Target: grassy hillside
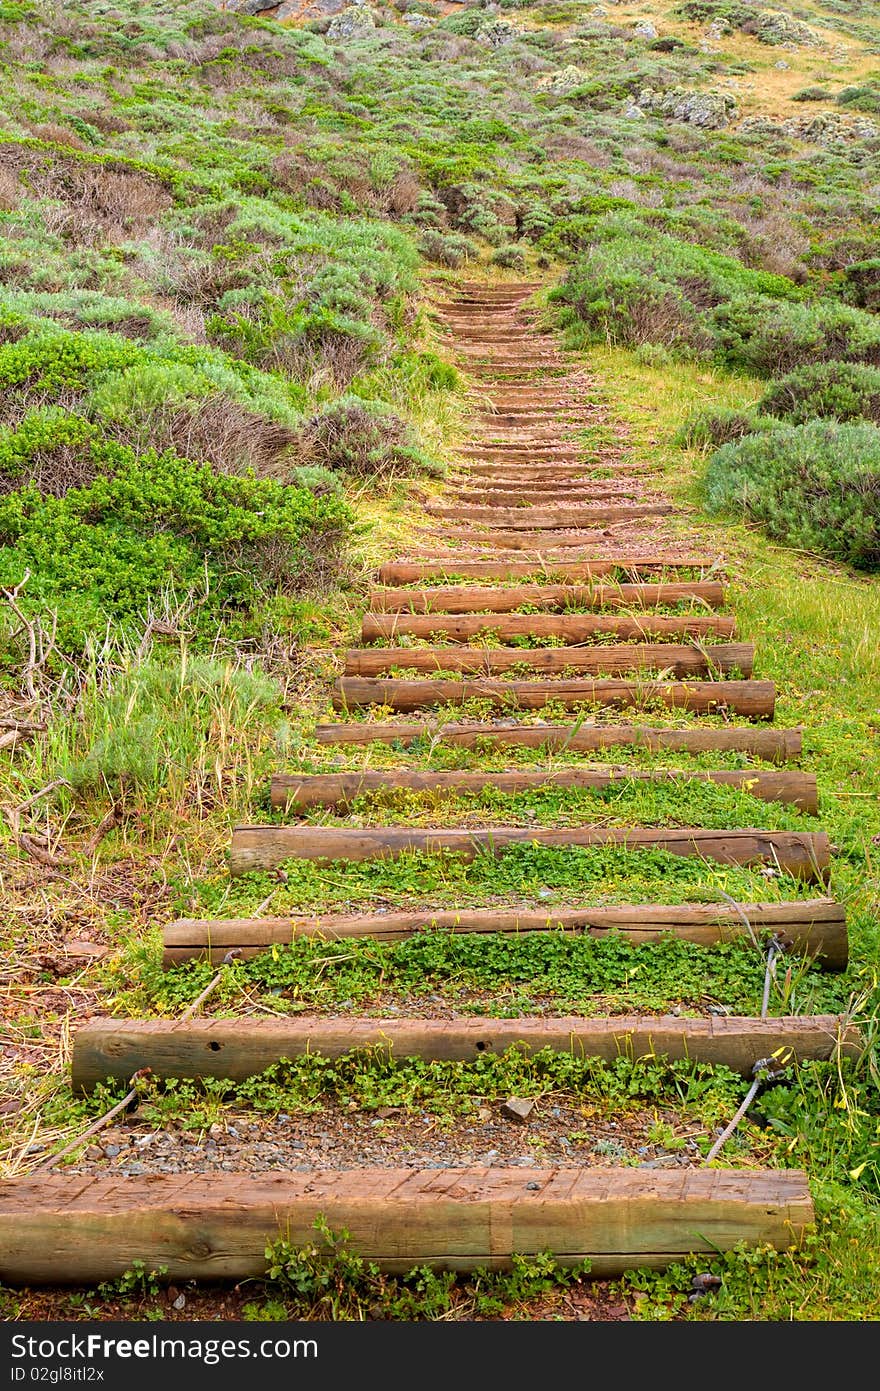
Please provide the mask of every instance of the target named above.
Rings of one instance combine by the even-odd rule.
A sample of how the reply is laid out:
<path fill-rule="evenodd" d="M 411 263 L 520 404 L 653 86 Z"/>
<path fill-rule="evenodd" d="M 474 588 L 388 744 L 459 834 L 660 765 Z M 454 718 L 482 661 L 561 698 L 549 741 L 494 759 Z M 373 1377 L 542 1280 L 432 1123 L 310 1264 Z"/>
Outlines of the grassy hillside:
<path fill-rule="evenodd" d="M 308 10 L 296 25 L 183 0 L 38 6 L 6 0 L 0 4 L 0 845 L 4 894 L 0 1162 L 8 1175 L 27 1172 L 110 1103 L 70 1095 L 69 1032 L 93 1013 L 176 1015 L 211 979 L 207 965 L 161 970 L 160 926 L 176 915 L 395 905 L 569 900 L 586 890 L 619 901 L 807 896 L 784 877 L 642 856 L 517 850 L 493 861 L 295 867 L 230 883 L 224 861 L 232 822 L 266 816 L 269 771 L 360 767 L 364 751 L 330 755 L 308 744 L 342 643 L 354 640 L 369 568 L 409 543 L 420 508 L 467 429 L 463 388 L 431 309 L 456 277 L 540 281 L 539 312 L 587 371 L 604 419 L 584 447 L 613 440 L 635 460 L 661 463 L 665 488 L 697 509 L 701 535 L 728 563 L 743 638 L 758 642 L 760 673 L 780 684 L 777 723 L 805 725 L 805 765 L 819 774 L 821 817 L 814 822 L 725 787 L 644 788 L 577 798 L 544 793 L 442 806 L 445 820 L 587 821 L 824 827 L 837 847 L 832 892 L 848 906 L 852 963 L 840 977 L 793 963 L 774 985 L 773 1012 L 849 1009 L 865 1030 L 866 1057 L 841 1069 L 814 1063 L 765 1094 L 731 1151 L 731 1163 L 808 1167 L 820 1224 L 807 1250 L 719 1257 L 720 1292 L 688 1304 L 689 1268 L 578 1294 L 592 1317 L 805 1319 L 876 1318 L 880 1128 L 876 1053 L 880 856 L 880 241 L 874 168 L 880 143 L 880 32 L 870 0 L 828 0 L 781 13 L 723 1 L 471 5 L 402 0 L 355 19 Z M 423 1006 L 515 1015 L 544 1008 L 756 1011 L 764 966 L 741 949 L 513 940 L 484 951 L 440 938 L 397 946 L 302 944 L 230 968 L 211 1006 L 221 1012 Z M 275 1129 L 326 1104 L 385 1125 L 379 1106 L 456 1135 L 510 1093 L 545 1095 L 561 1107 L 568 1140 L 620 1111 L 643 1145 L 684 1143 L 731 1115 L 746 1088 L 722 1068 L 525 1069 L 511 1057 L 469 1071 L 359 1062 L 322 1072 L 292 1066 L 226 1096 L 151 1085 L 139 1112 L 153 1129 L 203 1137 L 213 1125 Z M 571 1282 L 547 1260 L 495 1283 L 380 1283 L 343 1261 L 335 1304 L 302 1254 L 288 1252 L 245 1316 L 570 1316 Z M 3 1317 L 156 1316 L 160 1282 L 141 1271 L 117 1289 L 42 1296 L 0 1289 Z M 438 808 L 415 800 L 355 808 L 363 823 L 431 821 Z M 187 1313 L 241 1315 L 193 1291 Z M 413 767 L 447 766 L 434 744 L 414 752 Z M 488 766 L 483 752 L 455 755 L 456 766 Z M 620 761 L 651 767 L 663 759 L 629 752 Z M 400 758 L 374 745 L 370 767 Z"/>

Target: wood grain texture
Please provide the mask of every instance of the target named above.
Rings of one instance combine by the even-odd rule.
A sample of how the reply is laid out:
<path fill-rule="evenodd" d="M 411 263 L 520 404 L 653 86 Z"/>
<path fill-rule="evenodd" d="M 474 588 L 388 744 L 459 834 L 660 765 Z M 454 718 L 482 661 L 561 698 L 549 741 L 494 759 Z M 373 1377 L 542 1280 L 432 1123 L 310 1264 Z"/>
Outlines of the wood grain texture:
<path fill-rule="evenodd" d="M 569 644 L 584 643 L 599 636 L 637 642 L 653 638 L 670 639 L 686 637 L 732 638 L 735 633 L 735 619 L 731 616 L 699 614 L 662 615 L 646 611 L 635 616 L 591 614 L 509 614 L 413 615 L 401 612 L 367 613 L 362 618 L 361 639 L 365 643 L 411 636 L 421 638 L 441 637 L 450 642 L 466 643 L 490 634 L 502 640 L 521 638 L 555 638 Z"/>
<path fill-rule="evenodd" d="M 313 732 L 316 742 L 323 745 L 362 744 L 373 742 L 406 744 L 418 740 L 430 740 L 471 749 L 483 746 L 524 747 L 571 753 L 588 752 L 620 746 L 685 752 L 741 751 L 774 763 L 797 759 L 802 753 L 802 729 L 772 729 L 746 726 L 673 728 L 630 725 L 490 723 L 486 722 L 424 722 L 390 722 L 372 721 L 318 724 Z"/>
<path fill-rule="evenodd" d="M 549 932 L 600 937 L 616 933 L 639 945 L 660 941 L 667 935 L 705 946 L 744 938 L 778 936 L 790 953 L 809 956 L 825 969 L 842 970 L 847 966 L 848 950 L 844 907 L 829 898 L 769 904 L 648 904 L 546 909 L 420 909 L 372 914 L 242 919 L 180 919 L 163 928 L 164 969 L 195 957 L 219 964 L 231 947 L 239 948 L 245 960 L 275 945 L 286 945 L 301 937 L 324 940 L 369 939 L 397 943 L 423 931 L 492 936 L 499 933 Z"/>
<path fill-rule="evenodd" d="M 533 768 L 500 772 L 471 771 L 427 772 L 396 769 L 327 774 L 274 774 L 271 781 L 272 806 L 301 811 L 314 806 L 347 807 L 360 795 L 404 792 L 434 794 L 477 794 L 488 788 L 510 796 L 518 792 L 548 788 L 579 789 L 585 791 L 601 790 L 619 783 L 646 782 L 669 783 L 695 781 L 736 787 L 763 801 L 787 803 L 806 813 L 813 814 L 818 810 L 816 776 L 798 771 L 771 771 L 755 769 L 719 770 L 560 769 L 551 771 Z"/>
<path fill-rule="evenodd" d="M 148 1270 L 164 1268 L 172 1280 L 260 1278 L 266 1271 L 265 1247 L 282 1236 L 296 1248 L 316 1242 L 315 1220 L 322 1216 L 332 1231 L 349 1231 L 352 1249 L 390 1273 L 405 1273 L 416 1265 L 463 1272 L 480 1267 L 508 1269 L 514 1254 L 531 1255 L 550 1249 L 560 1264 L 571 1265 L 589 1257 L 595 1277 L 612 1276 L 634 1266 L 659 1268 L 693 1253 L 713 1254 L 740 1243 L 784 1249 L 799 1242 L 815 1219 L 805 1174 L 795 1170 L 712 1170 L 646 1171 L 627 1168 L 544 1169 L 536 1168 L 405 1169 L 155 1176 L 129 1179 L 56 1174 L 0 1182 L 0 1280 L 9 1285 L 90 1284 L 119 1277 L 138 1259 Z"/>
<path fill-rule="evenodd" d="M 552 702 L 570 710 L 585 705 L 614 707 L 641 706 L 658 701 L 666 706 L 701 713 L 730 712 L 752 718 L 772 719 L 775 706 L 775 687 L 772 682 L 731 680 L 668 682 L 653 680 L 596 679 L 535 681 L 478 679 L 411 679 L 343 677 L 333 687 L 333 708 L 344 710 L 373 705 L 386 706 L 393 710 L 412 711 L 442 704 L 460 704 L 472 698 L 484 699 L 503 709 L 541 709 Z"/>
<path fill-rule="evenodd" d="M 725 598 L 723 585 L 716 581 L 682 581 L 662 583 L 577 585 L 529 585 L 488 587 L 459 585 L 441 586 L 417 589 L 390 587 L 371 590 L 369 597 L 369 609 L 378 612 L 441 613 L 510 612 L 529 604 L 542 611 L 563 611 L 567 608 L 585 608 L 589 609 L 643 607 L 694 600 L 707 607 L 722 607 Z"/>
<path fill-rule="evenodd" d="M 830 862 L 830 842 L 824 833 L 753 830 L 721 830 L 593 826 L 556 829 L 500 826 L 476 829 L 401 827 L 362 828 L 291 825 L 236 826 L 231 837 L 230 872 L 234 875 L 278 868 L 286 859 L 304 859 L 327 863 L 339 860 L 356 862 L 379 858 L 392 858 L 408 852 L 459 854 L 469 859 L 480 853 L 497 854 L 512 845 L 536 845 L 562 848 L 616 845 L 632 850 L 642 848 L 661 849 L 671 854 L 742 865 L 769 864 L 803 880 L 825 880 Z"/>
<path fill-rule="evenodd" d="M 529 648 L 472 648 L 461 645 L 402 648 L 372 648 L 350 649 L 345 654 L 344 671 L 347 676 L 376 676 L 400 669 L 431 672 L 446 671 L 493 675 L 523 668 L 543 673 L 579 673 L 597 675 L 623 675 L 636 671 L 648 671 L 678 677 L 736 672 L 747 679 L 752 675 L 755 649 L 752 643 L 677 644 L 673 643 L 618 643 L 610 645 L 590 644 L 575 647 Z"/>
<path fill-rule="evenodd" d="M 74 1035 L 71 1078 L 75 1090 L 87 1092 L 108 1079 L 127 1080 L 140 1068 L 149 1067 L 156 1078 L 246 1080 L 282 1060 L 312 1055 L 336 1059 L 362 1050 L 377 1050 L 394 1058 L 468 1062 L 515 1047 L 529 1054 L 547 1048 L 554 1052 L 601 1059 L 661 1057 L 724 1065 L 749 1077 L 756 1061 L 774 1054 L 788 1062 L 856 1055 L 861 1045 L 858 1031 L 835 1014 L 762 1019 L 745 1017 L 683 1019 L 675 1016 L 553 1017 L 510 1019 L 380 1019 L 301 1015 L 294 1018 L 155 1020 L 95 1019 L 81 1026 Z"/>

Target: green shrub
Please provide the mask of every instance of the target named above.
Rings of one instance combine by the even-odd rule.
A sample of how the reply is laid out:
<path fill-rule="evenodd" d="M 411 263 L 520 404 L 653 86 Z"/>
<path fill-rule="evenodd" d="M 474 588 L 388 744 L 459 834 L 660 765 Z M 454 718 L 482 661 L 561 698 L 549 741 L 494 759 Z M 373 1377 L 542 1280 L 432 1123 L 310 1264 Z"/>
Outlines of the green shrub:
<path fill-rule="evenodd" d="M 717 408 L 702 410 L 688 420 L 674 437 L 674 443 L 680 448 L 701 450 L 705 452 L 730 442 L 741 439 L 746 435 L 765 432 L 772 427 L 772 422 L 761 418 L 753 411 L 742 409 L 729 409 Z"/>
<path fill-rule="evenodd" d="M 715 513 L 738 513 L 747 521 L 761 525 L 774 539 L 867 570 L 880 570 L 880 431 L 873 425 L 811 421 L 799 426 L 781 426 L 764 435 L 751 435 L 722 447 L 709 461 L 705 482 L 707 507 Z"/>
<path fill-rule="evenodd" d="M 851 295 L 858 306 L 876 313 L 880 310 L 880 258 L 874 257 L 850 263 L 844 270 L 845 279 Z"/>
<path fill-rule="evenodd" d="M 759 402 L 758 408 L 763 414 L 782 418 L 799 425 L 815 417 L 833 418 L 842 421 L 862 419 L 880 423 L 880 369 L 859 363 L 830 362 L 805 366 L 774 382 Z"/>
<path fill-rule="evenodd" d="M 831 101 L 833 95 L 826 89 L 817 85 L 811 85 L 800 90 L 792 95 L 791 100 L 798 102 Z"/>
<path fill-rule="evenodd" d="M 263 628 L 263 604 L 276 590 L 295 591 L 334 564 L 352 518 L 343 500 L 250 475 L 232 476 L 172 454 L 140 453 L 104 437 L 94 424 L 55 409 L 27 416 L 17 431 L 0 431 L 0 475 L 9 491 L 0 500 L 0 586 L 12 587 L 30 570 L 25 602 L 37 609 L 58 611 L 58 647 L 69 655 L 82 650 L 89 637 L 116 623 L 125 631 L 136 627 L 149 607 L 169 591 L 200 593 L 191 621 L 195 636 L 210 643 L 223 623 L 229 635 L 249 636 Z"/>
<path fill-rule="evenodd" d="M 849 87 L 842 90 L 836 98 L 837 104 L 846 108 L 869 114 L 880 114 L 880 82 L 870 82 L 862 85 Z"/>
<path fill-rule="evenodd" d="M 871 314 L 830 299 L 799 303 L 784 302 L 764 295 L 737 296 L 714 310 L 712 320 L 716 336 L 716 355 L 726 364 L 759 376 L 774 376 L 810 362 L 841 360 L 880 363 L 880 322 Z"/>
<path fill-rule="evenodd" d="M 651 342 L 704 355 L 712 354 L 718 338 L 712 310 L 735 297 L 797 299 L 802 292 L 786 277 L 747 268 L 732 257 L 654 229 L 635 216 L 613 213 L 596 221 L 589 245 L 578 257 L 563 286 L 562 297 L 597 338 L 633 345 Z"/>
<path fill-rule="evenodd" d="M 457 268 L 477 256 L 477 247 L 470 239 L 460 234 L 452 233 L 443 233 L 431 230 L 421 236 L 419 246 L 422 253 L 429 261 L 452 268 Z"/>
<path fill-rule="evenodd" d="M 492 263 L 500 267 L 520 272 L 524 272 L 526 268 L 526 260 L 523 248 L 515 244 L 507 244 L 494 251 L 490 259 Z"/>
<path fill-rule="evenodd" d="M 387 478 L 411 472 L 426 463 L 412 444 L 407 427 L 393 412 L 353 396 L 341 398 L 305 422 L 295 442 L 293 456 L 299 467 L 319 467 L 335 472 L 340 471 L 356 478 Z"/>

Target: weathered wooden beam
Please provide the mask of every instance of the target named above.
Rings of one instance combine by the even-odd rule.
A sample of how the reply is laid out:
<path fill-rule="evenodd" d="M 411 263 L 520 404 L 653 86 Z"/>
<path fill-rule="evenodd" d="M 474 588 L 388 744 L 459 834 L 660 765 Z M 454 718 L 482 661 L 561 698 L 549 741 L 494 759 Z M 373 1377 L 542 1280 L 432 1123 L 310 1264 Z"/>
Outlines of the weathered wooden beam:
<path fill-rule="evenodd" d="M 712 568 L 714 562 L 707 556 L 680 557 L 652 554 L 625 555 L 581 561 L 546 561 L 539 555 L 533 560 L 491 560 L 463 552 L 459 555 L 438 556 L 384 563 L 378 570 L 378 579 L 385 586 L 402 586 L 429 579 L 439 579 L 452 574 L 467 579 L 525 579 L 539 575 L 562 581 L 580 581 L 617 574 L 650 573 L 684 569 L 705 571 Z"/>
<path fill-rule="evenodd" d="M 621 724 L 538 724 L 436 721 L 426 720 L 417 722 L 387 722 L 371 721 L 318 724 L 313 733 L 318 744 L 406 743 L 424 739 L 471 749 L 487 746 L 522 747 L 570 753 L 590 752 L 615 747 L 641 748 L 652 752 L 665 750 L 690 753 L 724 751 L 743 752 L 777 764 L 799 758 L 802 752 L 802 729 L 775 729 L 746 726 L 663 728 Z"/>
<path fill-rule="evenodd" d="M 788 952 L 813 958 L 825 970 L 844 970 L 848 961 L 848 943 L 844 907 L 830 898 L 801 901 L 738 905 L 689 903 L 673 905 L 641 904 L 549 909 L 477 909 L 438 910 L 427 908 L 369 914 L 241 919 L 180 919 L 163 927 L 164 969 L 198 957 L 219 965 L 232 947 L 238 949 L 243 960 L 303 937 L 324 940 L 368 939 L 396 943 L 423 932 L 486 935 L 544 932 L 603 937 L 613 933 L 637 944 L 653 944 L 668 935 L 702 946 L 743 939 L 778 937 Z"/>
<path fill-rule="evenodd" d="M 628 481 L 622 485 L 612 486 L 607 480 L 590 482 L 586 481 L 577 487 L 557 485 L 535 493 L 529 484 L 520 484 L 508 489 L 493 486 L 491 491 L 477 487 L 461 485 L 455 487 L 453 495 L 457 504 L 472 506 L 529 508 L 550 502 L 563 503 L 567 506 L 584 506 L 619 503 L 636 503 L 641 490 L 637 482 Z M 427 510 L 434 514 L 434 507 Z"/>
<path fill-rule="evenodd" d="M 408 636 L 423 638 L 441 637 L 450 642 L 466 643 L 490 635 L 506 641 L 516 638 L 557 638 L 568 645 L 581 644 L 601 636 L 618 640 L 641 642 L 646 639 L 703 638 L 734 638 L 736 622 L 732 616 L 690 613 L 668 616 L 645 611 L 635 616 L 594 614 L 520 613 L 435 615 L 394 612 L 365 614 L 362 619 L 361 638 L 366 643 Z"/>
<path fill-rule="evenodd" d="M 709 608 L 721 607 L 725 600 L 723 585 L 715 580 L 656 584 L 543 585 L 536 584 L 507 587 L 473 586 L 441 586 L 417 589 L 391 587 L 372 590 L 369 597 L 369 610 L 379 612 L 434 613 L 511 612 L 528 605 L 543 611 L 563 612 L 577 608 L 587 609 L 645 607 L 695 601 Z"/>
<path fill-rule="evenodd" d="M 352 1249 L 388 1273 L 404 1274 L 417 1265 L 460 1272 L 509 1268 L 514 1255 L 535 1255 L 549 1250 L 562 1266 L 589 1259 L 594 1277 L 616 1276 L 633 1267 L 661 1268 L 695 1253 L 710 1256 L 739 1244 L 784 1250 L 799 1243 L 815 1219 L 807 1181 L 802 1171 L 698 1169 L 654 1172 L 630 1168 L 534 1168 L 316 1170 L 309 1172 L 184 1174 L 122 1179 L 115 1175 L 44 1175 L 0 1182 L 0 1279 L 5 1285 L 91 1284 L 120 1277 L 138 1261 L 148 1271 L 162 1269 L 172 1281 L 261 1278 L 267 1271 L 266 1248 L 281 1237 L 294 1248 L 316 1244 L 315 1222 L 321 1217 L 332 1232 L 347 1231 Z"/>
<path fill-rule="evenodd" d="M 738 681 L 730 680 L 667 682 L 645 678 L 635 679 L 509 680 L 473 677 L 460 680 L 439 678 L 414 679 L 342 677 L 333 686 L 333 706 L 340 711 L 375 705 L 406 712 L 446 704 L 456 705 L 477 697 L 505 710 L 541 709 L 551 704 L 570 710 L 585 705 L 604 707 L 641 707 L 658 702 L 669 708 L 702 713 L 732 712 L 749 718 L 772 719 L 775 706 L 775 684 L 765 681 Z"/>
<path fill-rule="evenodd" d="M 597 505 L 593 507 L 570 507 L 547 510 L 536 507 L 510 508 L 485 508 L 477 506 L 445 506 L 441 504 L 428 504 L 426 510 L 430 515 L 439 519 L 468 522 L 525 531 L 538 529 L 545 530 L 585 528 L 600 523 L 623 521 L 671 514 L 676 508 L 669 502 L 645 502 L 616 505 Z"/>
<path fill-rule="evenodd" d="M 345 655 L 344 672 L 346 676 L 378 676 L 402 669 L 429 672 L 460 672 L 489 676 L 525 668 L 546 674 L 577 673 L 592 675 L 623 675 L 639 671 L 649 671 L 679 678 L 734 672 L 747 679 L 752 675 L 755 647 L 749 643 L 676 644 L 672 643 L 619 643 L 611 645 L 590 644 L 548 648 L 447 646 L 349 649 Z"/>
<path fill-rule="evenodd" d="M 472 525 L 468 527 L 446 524 L 441 529 L 437 528 L 424 532 L 435 537 L 440 537 L 447 542 L 466 542 L 470 545 L 490 550 L 542 551 L 551 557 L 556 550 L 579 550 L 606 544 L 608 537 L 607 531 L 593 530 L 534 530 L 530 531 L 508 530 L 480 530 Z"/>
<path fill-rule="evenodd" d="M 663 850 L 671 854 L 739 865 L 769 864 L 802 880 L 825 880 L 830 862 L 830 841 L 825 833 L 753 830 L 710 830 L 699 828 L 660 828 L 592 826 L 558 828 L 507 826 L 468 829 L 397 826 L 372 828 L 289 825 L 238 826 L 233 831 L 229 866 L 232 875 L 275 869 L 287 859 L 306 859 L 324 863 L 395 857 L 408 852 L 455 853 L 470 859 L 481 853 L 497 854 L 513 844 L 563 848 L 617 845 L 630 850 L 646 848 Z"/>
<path fill-rule="evenodd" d="M 73 1040 L 72 1081 L 75 1091 L 90 1091 L 101 1082 L 127 1080 L 140 1068 L 149 1067 L 155 1078 L 246 1080 L 280 1061 L 310 1055 L 333 1058 L 373 1049 L 397 1059 L 468 1062 L 515 1047 L 528 1054 L 547 1048 L 556 1052 L 611 1061 L 621 1056 L 639 1059 L 656 1057 L 724 1065 L 749 1077 L 756 1061 L 774 1054 L 782 1064 L 857 1055 L 861 1048 L 859 1031 L 838 1015 L 786 1016 L 776 1018 L 644 1016 L 526 1018 L 386 1019 L 303 1015 L 283 1018 L 156 1020 L 93 1019 L 78 1028 Z"/>
<path fill-rule="evenodd" d="M 431 795 L 479 793 L 488 789 L 507 795 L 550 788 L 595 791 L 629 783 L 712 783 L 736 788 L 764 801 L 788 804 L 809 815 L 817 812 L 817 785 L 815 775 L 794 770 L 774 771 L 755 769 L 720 770 L 642 769 L 619 767 L 615 768 L 514 769 L 501 772 L 481 771 L 414 771 L 402 768 L 322 774 L 275 773 L 271 781 L 271 800 L 273 807 L 302 811 L 315 806 L 347 807 L 360 795 L 418 793 Z"/>

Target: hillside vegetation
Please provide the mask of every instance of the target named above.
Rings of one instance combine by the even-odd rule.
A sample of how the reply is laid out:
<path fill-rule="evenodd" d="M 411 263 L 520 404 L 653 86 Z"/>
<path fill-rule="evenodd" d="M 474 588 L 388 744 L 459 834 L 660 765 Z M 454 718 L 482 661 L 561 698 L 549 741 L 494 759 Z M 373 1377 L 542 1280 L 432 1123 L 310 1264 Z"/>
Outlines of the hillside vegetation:
<path fill-rule="evenodd" d="M 4 894 L 0 1162 L 12 1176 L 75 1135 L 116 1096 L 73 1097 L 67 1075 L 70 1028 L 93 1013 L 176 1015 L 212 978 L 207 964 L 161 969 L 160 925 L 175 916 L 394 906 L 406 892 L 439 906 L 604 893 L 612 901 L 676 902 L 710 892 L 745 902 L 807 894 L 783 876 L 664 858 L 519 847 L 494 860 L 295 866 L 230 882 L 224 860 L 230 824 L 265 813 L 268 773 L 356 767 L 356 752 L 328 756 L 307 740 L 326 715 L 335 648 L 355 634 L 365 579 L 378 559 L 411 545 L 420 509 L 467 431 L 463 383 L 432 310 L 457 278 L 534 281 L 541 320 L 585 369 L 606 423 L 583 440 L 661 467 L 664 488 L 696 509 L 707 544 L 727 560 L 743 638 L 758 641 L 762 676 L 779 681 L 778 724 L 805 725 L 805 765 L 819 773 L 820 821 L 722 786 L 654 784 L 580 798 L 541 791 L 504 800 L 507 819 L 825 828 L 837 847 L 833 893 L 848 906 L 852 961 L 840 977 L 795 962 L 775 982 L 774 1011 L 848 1010 L 864 1029 L 866 1057 L 842 1068 L 813 1063 L 764 1096 L 732 1148 L 732 1162 L 809 1168 L 820 1222 L 807 1250 L 726 1255 L 719 1294 L 688 1303 L 692 1269 L 630 1276 L 589 1298 L 641 1318 L 877 1319 L 880 1111 L 876 1051 L 880 922 L 880 579 L 880 29 L 872 0 L 821 0 L 778 11 L 722 0 L 589 4 L 566 0 L 297 7 L 167 0 L 48 4 L 0 0 L 0 824 Z M 764 964 L 735 946 L 641 948 L 613 941 L 513 939 L 478 952 L 467 937 L 401 944 L 304 942 L 229 968 L 212 1009 L 268 1000 L 279 1012 L 432 1000 L 476 1013 L 527 1014 L 552 999 L 569 1009 L 759 1011 Z M 226 1094 L 148 1084 L 140 1106 L 150 1124 L 194 1132 L 312 1114 L 318 1103 L 468 1124 L 510 1093 L 552 1097 L 589 1119 L 618 1105 L 671 1145 L 731 1115 L 746 1087 L 726 1070 L 670 1066 L 591 1068 L 490 1058 L 474 1070 L 357 1060 L 320 1071 L 292 1065 Z M 304 1253 L 285 1252 L 268 1284 L 246 1296 L 245 1317 L 557 1317 L 573 1276 L 540 1262 L 498 1282 L 378 1281 L 349 1257 L 333 1304 Z M 162 1283 L 142 1272 L 115 1290 L 45 1296 L 0 1289 L 3 1317 L 155 1317 Z M 391 813 L 362 798 L 356 819 L 430 824 L 437 806 L 402 797 Z M 439 769 L 451 756 L 427 742 L 413 766 Z M 493 766 L 481 751 L 451 755 L 456 767 Z M 370 766 L 392 765 L 396 751 L 373 747 Z M 637 751 L 620 758 L 642 768 L 662 761 Z M 451 823 L 467 811 L 452 797 L 442 811 Z"/>

